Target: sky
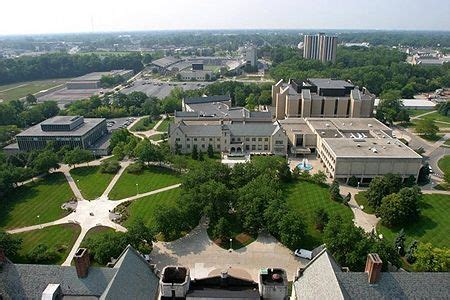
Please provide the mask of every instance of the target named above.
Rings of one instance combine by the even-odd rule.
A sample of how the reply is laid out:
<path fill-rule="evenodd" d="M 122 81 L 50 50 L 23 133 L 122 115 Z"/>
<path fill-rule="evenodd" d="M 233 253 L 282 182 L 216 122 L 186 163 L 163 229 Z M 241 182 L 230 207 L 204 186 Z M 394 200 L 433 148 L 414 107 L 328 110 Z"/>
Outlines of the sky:
<path fill-rule="evenodd" d="M 0 35 L 19 34 L 124 31 L 213 29 L 377 29 L 400 30 L 450 30 L 450 0 L 300 0 L 133 0 L 12 0 L 1 0 L 0 5 Z"/>

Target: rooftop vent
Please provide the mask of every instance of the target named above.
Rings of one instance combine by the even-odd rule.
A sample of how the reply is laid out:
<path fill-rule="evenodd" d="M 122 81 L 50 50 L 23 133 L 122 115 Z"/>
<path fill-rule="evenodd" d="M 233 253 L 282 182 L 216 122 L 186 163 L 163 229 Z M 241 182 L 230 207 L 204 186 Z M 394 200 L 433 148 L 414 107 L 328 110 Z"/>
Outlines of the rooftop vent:
<path fill-rule="evenodd" d="M 323 135 L 325 135 L 325 132 L 323 131 L 320 133 Z"/>
<path fill-rule="evenodd" d="M 326 127 L 330 127 L 330 124 L 328 123 L 326 123 Z"/>
<path fill-rule="evenodd" d="M 336 133 L 333 135 L 336 137 L 338 137 L 338 134 Z"/>
<path fill-rule="evenodd" d="M 368 124 L 368 127 L 372 127 L 372 124 Z"/>
<path fill-rule="evenodd" d="M 353 124 L 354 123 L 350 122 L 349 125 L 352 126 Z"/>
<path fill-rule="evenodd" d="M 377 149 L 376 148 L 372 148 L 372 152 L 374 153 L 378 153 Z"/>
<path fill-rule="evenodd" d="M 357 147 L 361 147 L 361 145 L 359 144 L 357 144 Z"/>

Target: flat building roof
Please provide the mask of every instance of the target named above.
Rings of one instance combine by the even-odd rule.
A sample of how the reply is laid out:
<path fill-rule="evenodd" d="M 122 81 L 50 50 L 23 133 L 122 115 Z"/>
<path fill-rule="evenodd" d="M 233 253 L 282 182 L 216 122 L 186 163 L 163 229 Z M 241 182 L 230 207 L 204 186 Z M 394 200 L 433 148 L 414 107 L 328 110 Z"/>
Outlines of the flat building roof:
<path fill-rule="evenodd" d="M 102 122 L 106 120 L 105 118 L 85 118 L 83 124 L 70 131 L 45 131 L 41 129 L 41 124 L 47 122 L 52 119 L 46 120 L 23 131 L 15 136 L 20 137 L 46 136 L 82 136 L 97 126 Z"/>

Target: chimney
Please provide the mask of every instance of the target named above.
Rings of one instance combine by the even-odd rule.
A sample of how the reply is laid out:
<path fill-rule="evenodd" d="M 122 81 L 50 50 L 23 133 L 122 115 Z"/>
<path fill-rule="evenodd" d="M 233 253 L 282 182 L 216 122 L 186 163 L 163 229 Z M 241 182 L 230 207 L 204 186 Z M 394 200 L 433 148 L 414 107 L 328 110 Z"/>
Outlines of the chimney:
<path fill-rule="evenodd" d="M 378 254 L 374 253 L 370 253 L 367 258 L 365 270 L 368 274 L 368 280 L 369 284 L 375 284 L 379 279 L 381 275 L 382 262 Z"/>
<path fill-rule="evenodd" d="M 220 277 L 220 285 L 223 289 L 224 288 L 228 286 L 228 272 L 229 271 L 225 270 L 221 272 Z"/>
<path fill-rule="evenodd" d="M 77 274 L 79 278 L 84 278 L 87 276 L 90 264 L 90 258 L 88 250 L 85 248 L 79 248 L 75 254 L 74 257 Z"/>

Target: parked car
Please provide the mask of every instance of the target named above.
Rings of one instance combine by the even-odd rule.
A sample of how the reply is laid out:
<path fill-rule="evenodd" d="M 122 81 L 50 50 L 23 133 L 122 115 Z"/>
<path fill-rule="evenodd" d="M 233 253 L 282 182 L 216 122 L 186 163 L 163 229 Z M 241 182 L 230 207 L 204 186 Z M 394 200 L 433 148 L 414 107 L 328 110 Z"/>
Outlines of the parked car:
<path fill-rule="evenodd" d="M 312 251 L 307 250 L 303 249 L 296 249 L 294 253 L 295 256 L 302 258 L 311 260 L 312 258 Z"/>

